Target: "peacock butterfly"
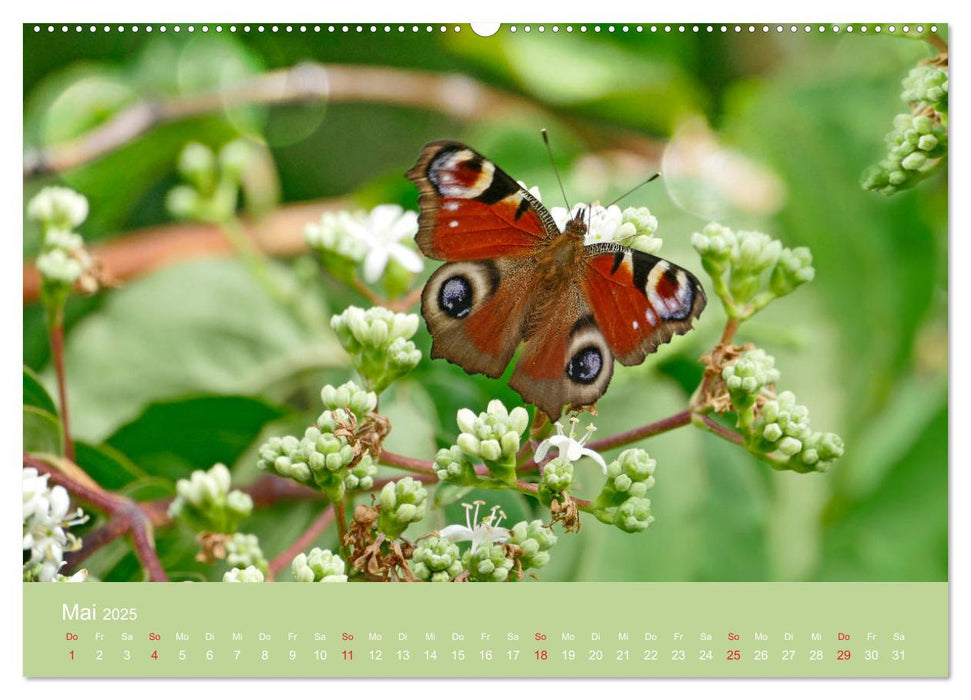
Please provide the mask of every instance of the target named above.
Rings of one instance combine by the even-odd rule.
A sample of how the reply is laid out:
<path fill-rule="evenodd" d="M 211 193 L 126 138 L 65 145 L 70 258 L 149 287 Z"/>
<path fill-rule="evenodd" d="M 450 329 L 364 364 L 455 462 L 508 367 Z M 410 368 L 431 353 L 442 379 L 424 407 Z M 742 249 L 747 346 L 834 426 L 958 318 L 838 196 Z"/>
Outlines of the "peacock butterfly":
<path fill-rule="evenodd" d="M 612 376 L 614 357 L 623 365 L 637 365 L 675 334 L 685 334 L 706 305 L 705 292 L 695 275 L 663 259 L 613 242 L 584 245 L 587 228 L 582 208 L 561 231 L 548 210 L 512 177 L 468 146 L 451 140 L 426 143 L 415 166 L 406 175 L 419 189 L 419 229 L 415 241 L 425 257 L 446 261 L 430 278 L 423 289 L 421 311 L 433 338 L 431 357 L 444 358 L 471 372 L 500 377 L 521 343 L 525 345 L 509 384 L 525 399 L 556 420 L 565 405 L 580 406 L 593 404 L 604 394 Z"/>

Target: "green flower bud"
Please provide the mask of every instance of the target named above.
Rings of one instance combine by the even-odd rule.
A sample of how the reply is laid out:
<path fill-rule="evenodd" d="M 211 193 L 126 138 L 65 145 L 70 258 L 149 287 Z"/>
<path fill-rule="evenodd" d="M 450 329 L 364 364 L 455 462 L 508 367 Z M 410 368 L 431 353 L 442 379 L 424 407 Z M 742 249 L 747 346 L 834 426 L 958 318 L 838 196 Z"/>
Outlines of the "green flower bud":
<path fill-rule="evenodd" d="M 248 566 L 242 570 L 235 567 L 223 575 L 223 582 L 234 583 L 257 583 L 264 582 L 264 572 L 255 566 Z"/>
<path fill-rule="evenodd" d="M 231 180 L 238 182 L 248 167 L 254 156 L 253 148 L 245 140 L 237 139 L 226 144 L 221 148 L 218 157 L 220 169 L 222 176 Z"/>
<path fill-rule="evenodd" d="M 572 463 L 558 456 L 545 464 L 543 468 L 539 485 L 539 493 L 541 501 L 547 505 L 559 495 L 565 492 L 569 492 L 572 484 L 574 473 L 574 468 Z"/>
<path fill-rule="evenodd" d="M 206 193 L 212 190 L 216 180 L 216 159 L 211 149 L 203 144 L 195 142 L 190 142 L 183 147 L 177 162 L 177 169 L 181 175 L 201 192 Z"/>
<path fill-rule="evenodd" d="M 461 573 L 463 569 L 459 548 L 456 544 L 445 538 L 432 536 L 421 540 L 415 550 L 411 562 L 411 570 L 418 580 L 433 582 L 449 582 Z"/>
<path fill-rule="evenodd" d="M 257 535 L 251 534 L 236 533 L 226 545 L 227 554 L 226 561 L 230 566 L 245 568 L 253 566 L 265 573 L 268 567 L 268 563 L 263 554 Z"/>
<path fill-rule="evenodd" d="M 786 249 L 782 251 L 779 260 L 770 277 L 770 288 L 773 294 L 780 297 L 790 293 L 797 287 L 812 280 L 816 274 L 812 264 L 812 256 L 810 250 L 805 247 L 799 247 L 792 249 Z"/>
<path fill-rule="evenodd" d="M 922 168 L 927 161 L 926 156 L 920 153 L 914 152 L 901 160 L 901 167 L 907 170 L 918 170 Z"/>
<path fill-rule="evenodd" d="M 462 567 L 469 572 L 469 580 L 481 582 L 501 582 L 506 581 L 515 563 L 512 559 L 507 556 L 507 549 L 503 544 L 493 543 L 483 543 L 473 553 L 471 549 L 466 551 L 462 558 Z"/>
<path fill-rule="evenodd" d="M 339 387 L 335 388 L 330 385 L 325 385 L 321 391 L 321 400 L 327 410 L 346 409 L 354 413 L 359 420 L 363 420 L 367 414 L 375 410 L 378 401 L 376 393 L 364 390 L 352 381 L 349 381 Z"/>
<path fill-rule="evenodd" d="M 258 467 L 262 470 L 272 472 L 284 477 L 289 478 L 304 484 L 312 483 L 313 477 L 312 472 L 301 449 L 300 440 L 293 436 L 286 436 L 282 438 L 276 437 L 271 438 L 258 449 Z"/>
<path fill-rule="evenodd" d="M 614 524 L 622 530 L 631 533 L 642 531 L 655 521 L 651 511 L 651 503 L 649 499 L 637 497 L 632 497 L 623 502 L 616 510 Z"/>
<path fill-rule="evenodd" d="M 435 461 L 436 474 L 440 481 L 463 485 L 473 485 L 478 481 L 472 463 L 468 460 L 460 447 L 456 445 L 449 448 L 443 448 L 438 451 Z"/>
<path fill-rule="evenodd" d="M 29 200 L 27 207 L 27 215 L 29 219 L 36 221 L 46 230 L 53 229 L 70 230 L 80 225 L 88 216 L 88 201 L 83 195 L 69 188 L 57 186 L 49 186 L 44 188 Z"/>
<path fill-rule="evenodd" d="M 392 382 L 412 370 L 420 360 L 420 353 L 408 339 L 416 332 L 418 325 L 418 316 L 413 314 L 400 314 L 377 306 L 366 310 L 351 306 L 331 319 L 331 325 L 341 343 L 350 356 L 366 387 L 379 393 Z"/>
<path fill-rule="evenodd" d="M 529 522 L 523 521 L 516 524 L 510 531 L 510 542 L 520 548 L 524 553 L 517 558 L 523 569 L 537 569 L 548 563 L 550 558 L 549 551 L 556 543 L 558 538 L 550 527 L 546 526 L 542 521 L 537 519 Z"/>
<path fill-rule="evenodd" d="M 599 495 L 593 504 L 594 509 L 607 509 L 617 506 L 632 497 L 643 497 L 649 489 L 653 488 L 655 481 L 653 475 L 657 462 L 644 450 L 638 448 L 626 449 L 607 466 L 606 481 Z"/>
<path fill-rule="evenodd" d="M 509 412 L 500 400 L 493 400 L 488 404 L 487 411 L 476 416 L 470 409 L 460 409 L 457 414 L 457 423 L 461 432 L 456 443 L 459 449 L 473 460 L 482 460 L 494 476 L 503 480 L 515 480 L 515 460 L 521 445 L 521 437 L 530 423 L 528 413 L 523 407 L 517 407 Z"/>
<path fill-rule="evenodd" d="M 359 461 L 353 468 L 349 470 L 344 478 L 344 486 L 347 491 L 368 491 L 374 486 L 374 476 L 377 474 L 378 468 L 370 455 L 364 454 Z"/>
<path fill-rule="evenodd" d="M 188 185 L 176 185 L 166 194 L 165 203 L 166 209 L 173 218 L 184 220 L 192 220 L 201 218 L 201 213 L 203 205 L 202 200 L 197 190 Z"/>
<path fill-rule="evenodd" d="M 754 452 L 775 453 L 772 463 L 776 468 L 792 470 L 800 472 L 823 471 L 843 454 L 843 441 L 837 434 L 813 432 L 810 426 L 808 409 L 796 403 L 794 393 L 787 391 L 781 393 L 776 399 L 763 404 L 761 416 L 755 421 L 751 437 L 746 443 Z"/>
<path fill-rule="evenodd" d="M 381 508 L 378 524 L 378 528 L 391 539 L 396 538 L 402 534 L 410 523 L 419 521 L 424 518 L 427 492 L 421 483 L 410 477 L 405 477 L 395 482 L 390 482 L 382 489 L 379 500 Z"/>
<path fill-rule="evenodd" d="M 691 237 L 692 244 L 701 255 L 703 266 L 712 278 L 715 292 L 721 299 L 730 317 L 743 321 L 777 297 L 789 292 L 800 284 L 812 278 L 811 256 L 806 248 L 785 249 L 780 242 L 759 231 L 734 231 L 718 224 L 712 223 Z"/>
<path fill-rule="evenodd" d="M 291 569 L 296 582 L 338 582 L 342 583 L 347 582 L 347 578 L 344 561 L 337 555 L 328 550 L 314 547 L 308 554 L 299 554 L 292 560 Z"/>
<path fill-rule="evenodd" d="M 250 496 L 238 490 L 230 491 L 230 474 L 226 465 L 216 464 L 209 471 L 195 470 L 188 479 L 179 479 L 176 484 L 177 495 L 170 505 L 168 512 L 173 519 L 181 520 L 194 530 L 230 534 L 235 533 L 240 522 L 250 515 L 254 506 Z"/>

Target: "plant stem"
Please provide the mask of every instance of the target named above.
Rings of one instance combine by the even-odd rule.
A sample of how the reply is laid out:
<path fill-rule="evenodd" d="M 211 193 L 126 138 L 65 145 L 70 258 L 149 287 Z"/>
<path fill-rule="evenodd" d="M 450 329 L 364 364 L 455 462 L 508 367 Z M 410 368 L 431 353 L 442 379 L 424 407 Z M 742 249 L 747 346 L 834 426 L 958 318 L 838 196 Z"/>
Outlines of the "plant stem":
<path fill-rule="evenodd" d="M 422 460 L 405 456 L 390 452 L 383 449 L 379 457 L 379 462 L 384 465 L 396 467 L 414 473 L 435 476 L 434 462 L 427 460 Z"/>
<path fill-rule="evenodd" d="M 345 497 L 333 501 L 332 506 L 336 520 L 338 535 L 338 549 L 342 558 L 346 563 L 348 560 L 345 538 L 347 533 L 347 518 L 346 514 Z"/>
<path fill-rule="evenodd" d="M 691 411 L 687 408 L 666 418 L 615 435 L 590 442 L 588 447 L 596 451 L 603 451 L 622 446 L 666 432 L 691 423 Z"/>
<path fill-rule="evenodd" d="M 722 425 L 708 416 L 699 414 L 695 414 L 695 424 L 724 439 L 737 445 L 744 445 L 744 437 L 740 434 Z"/>
<path fill-rule="evenodd" d="M 63 486 L 77 498 L 112 516 L 110 521 L 118 521 L 104 536 L 100 536 L 98 546 L 103 546 L 113 539 L 124 534 L 131 534 L 135 552 L 151 581 L 169 581 L 155 550 L 152 532 L 153 522 L 149 514 L 143 511 L 138 503 L 121 495 L 106 492 L 96 485 L 90 486 L 79 482 L 40 459 L 25 453 L 23 457 L 23 464 L 49 475 L 49 480 L 55 484 Z M 81 469 L 72 463 L 73 468 Z"/>
<path fill-rule="evenodd" d="M 335 510 L 333 506 L 328 506 L 323 512 L 287 549 L 272 560 L 268 566 L 268 581 L 272 581 L 278 573 L 291 563 L 294 558 L 312 544 L 331 524 L 335 518 Z"/>
<path fill-rule="evenodd" d="M 66 374 L 64 364 L 64 321 L 63 306 L 59 306 L 49 317 L 48 331 L 53 363 L 57 380 L 58 386 L 63 445 L 63 454 L 69 460 L 74 461 L 74 447 L 70 429 Z"/>

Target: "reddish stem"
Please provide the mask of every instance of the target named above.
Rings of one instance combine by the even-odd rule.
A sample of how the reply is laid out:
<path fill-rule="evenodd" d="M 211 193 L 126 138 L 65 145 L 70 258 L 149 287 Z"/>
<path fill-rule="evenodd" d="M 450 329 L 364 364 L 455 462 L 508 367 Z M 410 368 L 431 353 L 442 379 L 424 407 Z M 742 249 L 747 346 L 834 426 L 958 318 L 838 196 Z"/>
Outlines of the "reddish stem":
<path fill-rule="evenodd" d="M 272 560 L 268 566 L 268 580 L 272 581 L 277 573 L 278 573 L 291 563 L 294 558 L 312 544 L 331 524 L 336 516 L 333 506 L 328 506 L 324 512 L 311 524 L 307 530 L 303 533 L 283 552 Z"/>
<path fill-rule="evenodd" d="M 420 301 L 423 290 L 423 287 L 418 287 L 410 291 L 405 297 L 404 297 L 391 303 L 391 308 L 396 311 L 401 312 L 407 312 L 412 306 Z"/>
<path fill-rule="evenodd" d="M 123 496 L 108 493 L 98 487 L 92 487 L 79 482 L 41 460 L 24 453 L 23 464 L 37 469 L 41 472 L 49 475 L 49 481 L 65 488 L 80 500 L 112 516 L 112 521 L 118 521 L 109 532 L 113 535 L 99 536 L 98 547 L 103 546 L 116 537 L 126 533 L 131 533 L 135 552 L 152 581 L 167 581 L 168 579 L 155 550 L 152 533 L 152 518 L 142 510 L 137 503 Z"/>
<path fill-rule="evenodd" d="M 59 309 L 56 313 L 49 329 L 49 340 L 58 386 L 61 420 L 63 435 L 63 453 L 68 460 L 74 461 L 74 448 L 69 425 L 69 415 L 67 394 L 66 375 L 64 365 L 64 336 L 63 309 Z"/>
<path fill-rule="evenodd" d="M 739 445 L 744 444 L 744 437 L 738 433 L 722 425 L 708 416 L 701 415 L 699 419 L 709 431 L 724 439 Z"/>
<path fill-rule="evenodd" d="M 685 409 L 666 418 L 608 437 L 593 441 L 586 446 L 595 451 L 604 451 L 629 444 L 647 438 L 690 424 L 691 420 L 691 409 Z"/>
<path fill-rule="evenodd" d="M 422 460 L 383 450 L 379 457 L 380 463 L 389 466 L 397 467 L 414 473 L 435 476 L 434 462 L 427 460 Z"/>

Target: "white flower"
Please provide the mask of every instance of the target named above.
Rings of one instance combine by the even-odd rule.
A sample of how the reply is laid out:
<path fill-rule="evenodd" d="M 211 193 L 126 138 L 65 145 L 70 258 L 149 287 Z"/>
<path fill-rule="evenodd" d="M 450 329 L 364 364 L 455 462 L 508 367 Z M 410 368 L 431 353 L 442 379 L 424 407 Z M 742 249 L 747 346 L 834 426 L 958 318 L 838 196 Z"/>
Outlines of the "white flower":
<path fill-rule="evenodd" d="M 59 575 L 58 582 L 67 583 L 80 583 L 86 581 L 88 574 L 87 569 L 80 569 L 75 574 L 68 576 Z"/>
<path fill-rule="evenodd" d="M 225 573 L 223 577 L 223 582 L 234 583 L 251 583 L 264 582 L 265 578 L 263 572 L 255 566 L 251 565 L 242 570 L 236 567 Z"/>
<path fill-rule="evenodd" d="M 86 218 L 88 214 L 88 202 L 84 196 L 68 188 L 55 186 L 44 188 L 30 200 L 27 206 L 27 213 L 28 217 L 40 223 L 45 227 L 55 227 L 65 229 L 71 229 L 81 224 Z"/>
<path fill-rule="evenodd" d="M 37 258 L 36 265 L 44 280 L 55 282 L 66 285 L 72 285 L 80 278 L 84 271 L 83 264 L 60 248 L 54 248 L 43 253 Z"/>
<path fill-rule="evenodd" d="M 405 211 L 398 205 L 378 205 L 363 219 L 351 221 L 348 230 L 368 248 L 364 260 L 364 277 L 367 282 L 372 283 L 380 279 L 390 259 L 394 259 L 409 272 L 418 273 L 423 269 L 423 261 L 415 251 L 403 245 L 400 241 L 413 237 L 418 231 L 417 213 L 413 211 Z"/>
<path fill-rule="evenodd" d="M 35 468 L 23 468 L 23 550 L 30 550 L 30 563 L 40 564 L 38 580 L 48 582 L 54 581 L 59 570 L 64 563 L 63 558 L 64 551 L 73 551 L 80 548 L 80 541 L 68 532 L 66 528 L 83 523 L 87 520 L 80 508 L 69 514 L 70 498 L 66 489 L 59 485 L 49 488 L 47 483 L 49 476 L 40 474 Z"/>
<path fill-rule="evenodd" d="M 491 509 L 490 514 L 478 520 L 480 506 L 484 505 L 485 501 L 477 500 L 474 504 L 474 514 L 473 510 L 473 504 L 462 504 L 466 511 L 466 525 L 450 525 L 438 532 L 438 536 L 445 538 L 453 542 L 472 541 L 471 552 L 474 553 L 480 545 L 487 543 L 504 542 L 510 538 L 509 530 L 498 525 L 506 515 L 499 510 L 499 506 L 495 506 Z"/>
<path fill-rule="evenodd" d="M 345 210 L 336 212 L 325 212 L 320 221 L 308 224 L 305 229 L 305 239 L 309 247 L 328 251 L 357 263 L 362 261 L 370 248 L 360 236 L 361 230 L 359 222 L 363 215 L 355 216 Z"/>
<path fill-rule="evenodd" d="M 588 425 L 586 434 L 580 440 L 575 439 L 575 427 L 579 419 L 574 416 L 571 420 L 571 426 L 569 435 L 564 434 L 563 427 L 559 421 L 555 423 L 557 434 L 542 441 L 537 448 L 534 458 L 537 463 L 542 462 L 551 447 L 557 448 L 559 457 L 571 463 L 579 461 L 582 457 L 586 456 L 596 461 L 601 467 L 605 475 L 607 471 L 607 466 L 604 459 L 595 451 L 583 446 L 595 429 L 593 425 Z"/>

